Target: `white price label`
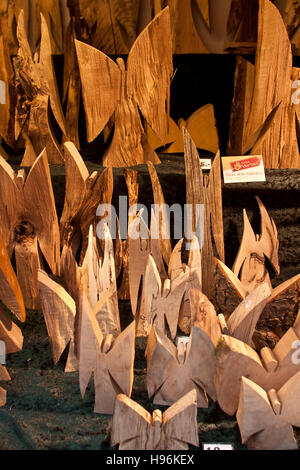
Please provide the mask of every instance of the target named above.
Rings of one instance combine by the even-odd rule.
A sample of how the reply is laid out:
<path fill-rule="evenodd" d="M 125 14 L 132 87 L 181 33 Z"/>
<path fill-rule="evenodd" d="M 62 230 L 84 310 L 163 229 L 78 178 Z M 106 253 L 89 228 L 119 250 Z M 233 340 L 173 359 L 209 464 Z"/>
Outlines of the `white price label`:
<path fill-rule="evenodd" d="M 213 443 L 211 444 L 203 444 L 203 450 L 234 450 L 234 448 L 232 444 L 227 444 Z"/>

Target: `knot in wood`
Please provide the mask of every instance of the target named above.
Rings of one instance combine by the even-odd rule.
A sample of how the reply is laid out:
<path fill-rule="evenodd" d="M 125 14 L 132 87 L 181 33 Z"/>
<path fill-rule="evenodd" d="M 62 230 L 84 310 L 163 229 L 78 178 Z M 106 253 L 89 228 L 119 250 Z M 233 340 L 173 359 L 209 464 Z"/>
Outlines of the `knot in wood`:
<path fill-rule="evenodd" d="M 26 240 L 27 239 L 33 239 L 35 235 L 35 231 L 33 226 L 30 221 L 24 220 L 23 220 L 16 225 L 14 229 L 14 237 L 16 242 L 18 243 Z"/>

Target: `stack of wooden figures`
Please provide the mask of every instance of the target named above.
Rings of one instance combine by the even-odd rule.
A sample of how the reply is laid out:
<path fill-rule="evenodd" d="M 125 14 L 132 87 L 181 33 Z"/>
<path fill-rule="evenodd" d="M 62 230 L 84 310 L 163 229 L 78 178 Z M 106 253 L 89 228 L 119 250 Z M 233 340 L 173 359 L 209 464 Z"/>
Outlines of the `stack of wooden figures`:
<path fill-rule="evenodd" d="M 78 370 L 80 391 L 83 397 L 93 376 L 95 392 L 95 413 L 112 414 L 111 446 L 119 444 L 119 449 L 188 449 L 189 445 L 199 446 L 197 408 L 207 408 L 211 399 L 229 416 L 236 415 L 242 441 L 250 449 L 297 449 L 293 428 L 300 424 L 300 274 L 273 288 L 268 270 L 271 265 L 279 275 L 279 242 L 276 226 L 259 197 L 256 198 L 261 220 L 260 232 L 255 234 L 245 209 L 243 236 L 232 270 L 225 263 L 220 152 L 213 106 L 209 103 L 177 125 L 169 116 L 170 84 L 172 77 L 172 28 L 169 7 L 161 10 L 140 33 L 131 46 L 126 64 L 121 57 L 114 61 L 90 43 L 88 26 L 78 20 L 78 5 L 87 2 L 69 2 L 75 9 L 66 33 L 69 39 L 64 80 L 64 107 L 60 99 L 51 54 L 54 39 L 57 48 L 63 39 L 51 38 L 45 18 L 41 12 L 40 43 L 36 48 L 37 30 L 28 30 L 28 12 L 20 10 L 16 28 L 19 49 L 12 68 L 8 47 L 2 34 L 2 66 L 8 81 L 6 102 L 0 110 L 0 133 L 5 142 L 16 147 L 26 144 L 22 167 L 16 172 L 9 164 L 3 149 L 0 158 L 0 298 L 0 356 L 22 350 L 22 330 L 11 320 L 11 313 L 21 322 L 25 321 L 25 309 L 42 309 L 55 365 L 67 348 L 66 373 Z M 262 154 L 267 168 L 300 168 L 297 136 L 300 112 L 298 104 L 291 101 L 292 83 L 299 75 L 299 69 L 293 68 L 291 44 L 280 13 L 269 0 L 259 0 L 257 45 L 255 66 L 240 56 L 237 66 L 228 151 L 232 154 Z M 161 147 L 165 153 L 183 152 L 186 177 L 186 204 L 190 209 L 190 232 L 172 244 L 166 202 L 155 166 L 161 162 L 155 150 Z M 93 141 L 102 131 L 107 145 L 103 158 L 104 171 L 90 174 L 79 151 L 78 119 L 81 90 L 85 110 L 88 142 Z M 159 408 L 151 414 L 130 398 L 133 385 L 136 338 L 144 338 L 147 367 L 147 393 L 155 405 L 169 407 L 162 413 Z M 191 1 L 190 12 L 206 46 L 220 52 L 231 47 L 246 47 L 242 40 L 234 44 L 226 34 L 220 35 L 212 27 L 209 35 L 197 1 Z M 120 222 L 112 205 L 114 191 L 113 167 L 122 167 L 128 195 L 127 231 L 121 237 Z M 147 164 L 154 203 L 148 222 L 139 202 L 139 171 L 131 166 Z M 58 218 L 49 164 L 63 164 L 65 168 L 65 195 L 62 216 Z M 214 154 L 210 171 L 203 171 L 197 147 Z M 124 299 L 130 301 L 132 315 L 122 328 L 119 309 Z M 50 123 L 51 112 L 62 134 L 59 142 Z M 231 2 L 227 2 L 220 29 L 227 25 Z M 3 362 L 0 366 L 0 381 L 11 380 Z M 0 405 L 5 406 L 7 392 L 0 387 Z M 217 29 L 217 20 L 210 10 L 210 19 Z M 274 344 L 267 338 L 270 331 L 276 339 Z"/>

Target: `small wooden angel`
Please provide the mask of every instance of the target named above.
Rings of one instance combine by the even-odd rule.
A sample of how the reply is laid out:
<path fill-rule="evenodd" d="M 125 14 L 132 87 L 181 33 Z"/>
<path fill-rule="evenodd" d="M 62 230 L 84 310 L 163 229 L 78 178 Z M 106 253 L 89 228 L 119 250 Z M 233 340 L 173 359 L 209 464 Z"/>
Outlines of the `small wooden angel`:
<path fill-rule="evenodd" d="M 113 418 L 111 437 L 111 446 L 119 445 L 119 450 L 187 450 L 190 444 L 197 447 L 199 446 L 197 419 L 197 405 L 196 390 L 191 390 L 163 413 L 159 410 L 153 411 L 152 415 L 148 412 L 140 405 L 123 394 L 119 394 L 116 401 Z"/>
<path fill-rule="evenodd" d="M 247 444 L 248 449 L 255 450 L 283 450 L 298 449 L 292 426 L 300 427 L 300 408 L 299 404 L 300 386 L 300 371 L 289 379 L 279 390 L 271 389 L 265 390 L 250 379 L 243 376 L 241 379 L 241 386 L 238 410 L 237 411 L 237 421 L 241 432 L 242 442 Z"/>

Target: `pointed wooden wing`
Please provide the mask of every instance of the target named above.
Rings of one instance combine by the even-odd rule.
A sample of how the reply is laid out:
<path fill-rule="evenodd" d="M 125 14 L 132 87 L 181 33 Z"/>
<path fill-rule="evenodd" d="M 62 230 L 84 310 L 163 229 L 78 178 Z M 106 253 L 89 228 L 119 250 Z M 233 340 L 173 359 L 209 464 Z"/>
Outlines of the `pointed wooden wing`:
<path fill-rule="evenodd" d="M 242 376 L 241 383 L 241 387 L 239 403 L 237 413 L 236 415 L 242 438 L 242 443 L 244 443 L 255 434 L 263 430 L 268 426 L 274 425 L 275 419 L 275 414 L 271 406 L 267 393 L 259 386 L 247 378 Z"/>
<path fill-rule="evenodd" d="M 0 307 L 0 341 L 3 341 L 5 345 L 5 353 L 7 354 L 16 352 L 21 350 L 23 345 L 23 337 L 22 333 L 20 329 Z M 1 353 L 0 356 L 1 358 Z"/>
<path fill-rule="evenodd" d="M 252 338 L 256 325 L 271 294 L 271 292 L 268 283 L 263 283 L 251 292 L 238 306 L 230 316 L 227 321 L 227 325 L 232 336 L 252 346 Z"/>
<path fill-rule="evenodd" d="M 24 186 L 24 203 L 29 220 L 33 222 L 35 233 L 37 236 L 40 248 L 49 266 L 54 274 L 58 271 L 59 267 L 60 245 L 59 229 L 55 203 L 46 151 L 45 149 L 37 159 L 31 169 Z"/>
<path fill-rule="evenodd" d="M 232 270 L 235 275 L 239 276 L 241 269 L 246 258 L 251 251 L 256 248 L 257 242 L 256 238 L 245 209 L 243 211 L 244 227 L 242 239 L 237 256 L 234 263 Z"/>
<path fill-rule="evenodd" d="M 111 376 L 119 388 L 121 392 L 125 393 L 128 397 L 131 395 L 133 380 L 133 371 L 135 352 L 135 321 L 133 321 L 126 329 L 121 332 L 114 342 L 111 350 L 107 354 L 107 361 L 109 372 Z"/>
<path fill-rule="evenodd" d="M 150 254 L 149 256 L 145 272 L 144 291 L 145 307 L 145 311 L 148 323 L 150 324 L 152 323 L 155 312 L 153 311 L 154 307 L 154 299 L 161 296 L 162 283 L 153 257 Z"/>
<path fill-rule="evenodd" d="M 47 24 L 45 18 L 41 12 L 41 38 L 40 49 L 39 64 L 40 62 L 43 78 L 49 91 L 50 101 L 54 116 L 63 133 L 66 134 L 65 121 L 61 105 L 54 69 L 52 59 L 51 42 Z"/>
<path fill-rule="evenodd" d="M 83 98 L 87 122 L 87 130 L 88 142 L 93 141 L 102 130 L 115 110 L 116 104 L 120 94 L 121 76 L 121 72 L 118 66 L 105 54 L 91 46 L 77 40 L 75 40 L 76 49 L 79 65 L 82 88 Z"/>
<path fill-rule="evenodd" d="M 79 373 L 79 379 L 81 395 L 83 397 L 92 374 L 96 370 L 98 357 L 101 352 L 101 347 L 103 340 L 103 336 L 96 319 L 96 317 L 93 311 L 89 299 L 84 291 L 82 295 L 81 314 L 80 337 Z"/>
<path fill-rule="evenodd" d="M 177 445 L 180 443 L 189 444 L 199 447 L 199 442 L 197 420 L 197 394 L 195 389 L 193 389 L 170 407 L 163 413 L 163 434 L 164 444 L 163 449 L 174 450 L 178 449 Z"/>
<path fill-rule="evenodd" d="M 17 187 L 15 182 L 16 178 L 16 174 L 8 163 L 0 155 L 0 177 L 1 181 L 0 190 L 0 232 L 10 257 L 12 255 L 14 240 L 12 239 L 12 235 L 14 228 L 17 224 L 19 216 L 19 212 L 22 208 L 23 204 L 22 198 L 20 196 L 20 192 Z"/>
<path fill-rule="evenodd" d="M 220 151 L 219 150 L 213 162 L 211 170 L 209 176 L 209 189 L 211 221 L 212 230 L 215 243 L 219 258 L 224 262 L 225 260 L 224 234 L 223 223 L 222 189 L 221 166 Z"/>
<path fill-rule="evenodd" d="M 170 341 L 166 335 L 160 335 L 153 326 L 153 331 L 149 336 L 147 348 L 147 384 L 148 396 L 151 398 L 163 384 L 166 378 L 164 373 L 170 362 L 176 360 L 177 354 L 177 350 L 174 344 Z M 149 342 L 151 337 L 151 343 Z"/>
<path fill-rule="evenodd" d="M 284 420 L 288 423 L 292 424 L 293 426 L 300 427 L 300 409 L 299 405 L 300 387 L 300 370 L 284 384 L 278 392 L 278 396 L 282 405 L 281 410 L 281 415 Z"/>
<path fill-rule="evenodd" d="M 163 143 L 166 141 L 168 133 L 169 100 L 170 90 L 170 80 L 173 68 L 172 63 L 172 48 L 169 9 L 168 6 L 158 14 L 146 27 L 135 41 L 129 54 L 127 64 L 127 91 L 129 96 L 134 98 L 138 104 L 143 115 L 154 132 L 159 136 Z"/>
<path fill-rule="evenodd" d="M 276 226 L 274 221 L 269 215 L 265 207 L 260 198 L 256 196 L 256 200 L 258 204 L 260 212 L 261 218 L 261 235 L 259 241 L 261 243 L 263 251 L 265 255 L 269 260 L 277 273 L 278 274 L 280 273 L 280 269 L 278 257 L 278 251 L 279 245 L 278 234 Z"/>
<path fill-rule="evenodd" d="M 24 322 L 26 316 L 24 302 L 22 293 L 15 273 L 13 269 L 7 252 L 2 238 L 0 235 L 0 298 L 3 303 L 9 308 L 20 321 Z"/>
<path fill-rule="evenodd" d="M 214 111 L 214 108 L 212 104 L 207 104 L 198 109 L 187 119 L 186 124 L 186 128 L 193 140 L 197 148 L 206 150 L 216 154 L 219 148 L 219 141 Z M 171 145 L 169 151 L 173 147 Z"/>
<path fill-rule="evenodd" d="M 127 449 L 136 450 L 146 450 L 147 435 L 147 431 L 151 422 L 151 415 L 140 405 L 123 394 L 118 394 L 116 400 L 112 423 L 111 440 L 111 446 L 114 446 L 119 443 L 125 451 Z"/>
<path fill-rule="evenodd" d="M 55 282 L 43 271 L 39 269 L 38 274 L 38 283 L 42 308 L 51 345 L 54 364 L 56 364 L 69 342 L 70 344 L 69 355 L 67 371 L 77 370 L 77 362 L 74 353 L 74 333 L 76 309 L 75 302 L 65 290 L 64 288 Z"/>

